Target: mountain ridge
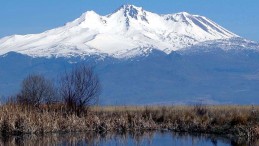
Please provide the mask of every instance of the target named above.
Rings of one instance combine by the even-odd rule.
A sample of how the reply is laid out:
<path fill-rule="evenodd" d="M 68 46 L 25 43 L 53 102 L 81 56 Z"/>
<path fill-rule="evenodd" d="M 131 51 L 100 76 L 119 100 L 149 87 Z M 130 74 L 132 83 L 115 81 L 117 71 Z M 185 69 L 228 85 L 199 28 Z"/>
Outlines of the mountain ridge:
<path fill-rule="evenodd" d="M 196 102 L 207 100 L 217 104 L 258 104 L 258 96 L 259 92 L 258 88 L 259 80 L 259 52 L 248 49 L 246 50 L 231 50 L 225 51 L 221 49 L 215 49 L 212 51 L 200 51 L 192 53 L 183 54 L 176 51 L 169 54 L 153 49 L 146 57 L 135 57 L 131 59 L 118 59 L 111 57 L 106 57 L 100 60 L 98 56 L 91 56 L 83 58 L 77 57 L 66 58 L 68 57 L 51 58 L 39 57 L 35 58 L 14 52 L 11 52 L 6 55 L 0 57 L 0 67 L 3 68 L 0 72 L 1 76 L 0 81 L 0 96 L 4 97 L 8 97 L 15 94 L 20 88 L 20 84 L 25 77 L 30 74 L 41 74 L 54 81 L 59 77 L 62 72 L 69 70 L 76 64 L 84 63 L 94 66 L 95 70 L 99 77 L 103 88 L 102 94 L 100 96 L 100 104 L 103 105 L 141 105 L 161 103 L 166 101 L 167 104 L 192 104 Z"/>
<path fill-rule="evenodd" d="M 66 23 L 66 25 L 37 34 L 21 35 L 17 35 L 6 37 L 0 39 L 0 54 L 4 54 L 12 51 L 35 57 L 49 57 L 53 56 L 57 57 L 82 56 L 96 55 L 105 56 L 111 56 L 117 58 L 130 58 L 142 55 L 149 52 L 150 49 L 156 49 L 164 52 L 168 54 L 173 51 L 180 50 L 205 41 L 211 41 L 221 39 L 225 39 L 234 38 L 239 36 L 229 31 L 212 21 L 203 16 L 196 15 L 192 15 L 186 12 L 182 12 L 173 14 L 156 14 L 145 10 L 141 7 L 137 7 L 133 5 L 124 5 L 112 13 L 104 16 L 98 14 L 93 11 L 88 11 L 84 13 L 77 19 L 71 22 Z"/>

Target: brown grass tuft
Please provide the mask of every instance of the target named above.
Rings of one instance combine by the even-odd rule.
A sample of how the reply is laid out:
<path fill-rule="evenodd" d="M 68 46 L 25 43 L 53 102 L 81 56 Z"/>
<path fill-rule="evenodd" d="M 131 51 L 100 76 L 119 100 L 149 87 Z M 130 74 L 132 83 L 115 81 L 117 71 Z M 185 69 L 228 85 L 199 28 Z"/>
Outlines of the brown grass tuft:
<path fill-rule="evenodd" d="M 130 131 L 161 130 L 166 130 L 188 132 L 210 133 L 243 136 L 251 137 L 254 135 L 258 135 L 258 128 L 254 127 L 259 124 L 258 115 L 259 107 L 241 106 L 166 106 L 162 107 L 156 106 L 148 106 L 144 107 L 140 106 L 136 107 L 131 106 L 103 107 L 91 107 L 87 114 L 83 114 L 79 116 L 75 114 L 68 113 L 63 104 L 55 104 L 47 106 L 45 105 L 40 105 L 39 108 L 33 109 L 12 104 L 8 104 L 0 107 L 0 131 L 2 135 L 20 134 L 27 133 L 44 133 L 63 132 L 86 131 L 94 131 L 102 133 L 109 131 L 123 132 Z"/>

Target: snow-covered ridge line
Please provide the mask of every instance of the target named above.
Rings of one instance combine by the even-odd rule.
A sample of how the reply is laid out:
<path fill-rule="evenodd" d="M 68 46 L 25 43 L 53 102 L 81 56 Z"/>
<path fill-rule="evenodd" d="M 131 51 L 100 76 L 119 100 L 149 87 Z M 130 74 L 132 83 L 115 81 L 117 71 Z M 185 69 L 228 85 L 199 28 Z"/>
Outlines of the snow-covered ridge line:
<path fill-rule="evenodd" d="M 218 51 L 218 49 L 222 50 L 223 51 L 241 51 L 248 50 L 254 52 L 259 52 L 259 43 L 249 40 L 239 37 L 234 37 L 236 38 L 224 39 L 220 39 L 208 41 L 201 42 L 197 44 L 177 51 L 177 52 L 181 54 L 200 53 L 204 52 Z"/>
<path fill-rule="evenodd" d="M 71 56 L 104 55 L 120 58 L 130 58 L 136 56 L 143 56 L 143 54 L 148 53 L 150 49 L 157 49 L 166 53 L 185 48 L 205 41 L 209 41 L 221 39 L 227 39 L 234 38 L 239 36 L 229 31 L 212 21 L 202 16 L 189 14 L 185 12 L 161 15 L 146 11 L 143 8 L 132 5 L 124 5 L 113 13 L 103 16 L 101 16 L 93 11 L 88 11 L 75 20 L 68 23 L 64 26 L 43 32 L 38 34 L 16 35 L 5 37 L 0 40 L 0 55 L 13 51 L 35 57 L 43 57 L 58 56 L 67 57 Z"/>

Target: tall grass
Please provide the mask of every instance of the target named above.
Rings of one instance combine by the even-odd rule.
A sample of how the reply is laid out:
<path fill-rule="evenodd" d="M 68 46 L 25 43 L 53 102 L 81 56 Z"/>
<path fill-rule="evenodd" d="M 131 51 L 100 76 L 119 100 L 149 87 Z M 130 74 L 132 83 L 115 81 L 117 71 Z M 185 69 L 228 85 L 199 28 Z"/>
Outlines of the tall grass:
<path fill-rule="evenodd" d="M 91 107 L 87 114 L 83 114 L 79 116 L 75 114 L 67 112 L 64 105 L 60 104 L 46 106 L 42 105 L 38 108 L 33 109 L 15 104 L 8 104 L 0 107 L 0 132 L 2 136 L 11 135 L 18 135 L 26 133 L 34 133 L 38 134 L 64 132 L 73 132 L 94 131 L 100 133 L 104 133 L 108 131 L 122 133 L 128 131 L 143 131 L 164 130 L 184 132 L 190 132 L 218 134 L 240 136 L 248 138 L 254 138 L 259 136 L 259 107 L 255 106 L 231 106 L 227 105 L 217 106 L 205 106 L 201 105 L 197 106 L 166 106 L 162 107 L 158 106 L 127 106 Z"/>

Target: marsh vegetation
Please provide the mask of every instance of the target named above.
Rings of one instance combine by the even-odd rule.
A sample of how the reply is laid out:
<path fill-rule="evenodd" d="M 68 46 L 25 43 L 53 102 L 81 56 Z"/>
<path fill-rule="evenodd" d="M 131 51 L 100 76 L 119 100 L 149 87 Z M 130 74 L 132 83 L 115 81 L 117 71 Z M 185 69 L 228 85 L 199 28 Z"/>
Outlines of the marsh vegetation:
<path fill-rule="evenodd" d="M 105 107 L 100 107 L 98 106 L 87 108 L 87 111 L 79 115 L 72 113 L 66 109 L 66 105 L 59 104 L 47 105 L 41 105 L 37 108 L 33 109 L 14 104 L 7 104 L 0 107 L 0 131 L 2 136 L 10 135 L 31 134 L 78 132 L 85 132 L 90 131 L 100 133 L 113 132 L 117 132 L 121 133 L 126 132 L 149 131 L 168 131 L 179 132 L 198 133 L 223 135 L 229 138 L 234 138 L 241 137 L 245 139 L 250 140 L 257 138 L 259 134 L 259 129 L 258 125 L 259 121 L 259 107 L 255 106 L 206 106 L 202 105 L 196 106 L 169 106 L 165 107 L 153 106 L 139 107 L 127 106 L 115 107 L 117 106 Z"/>

